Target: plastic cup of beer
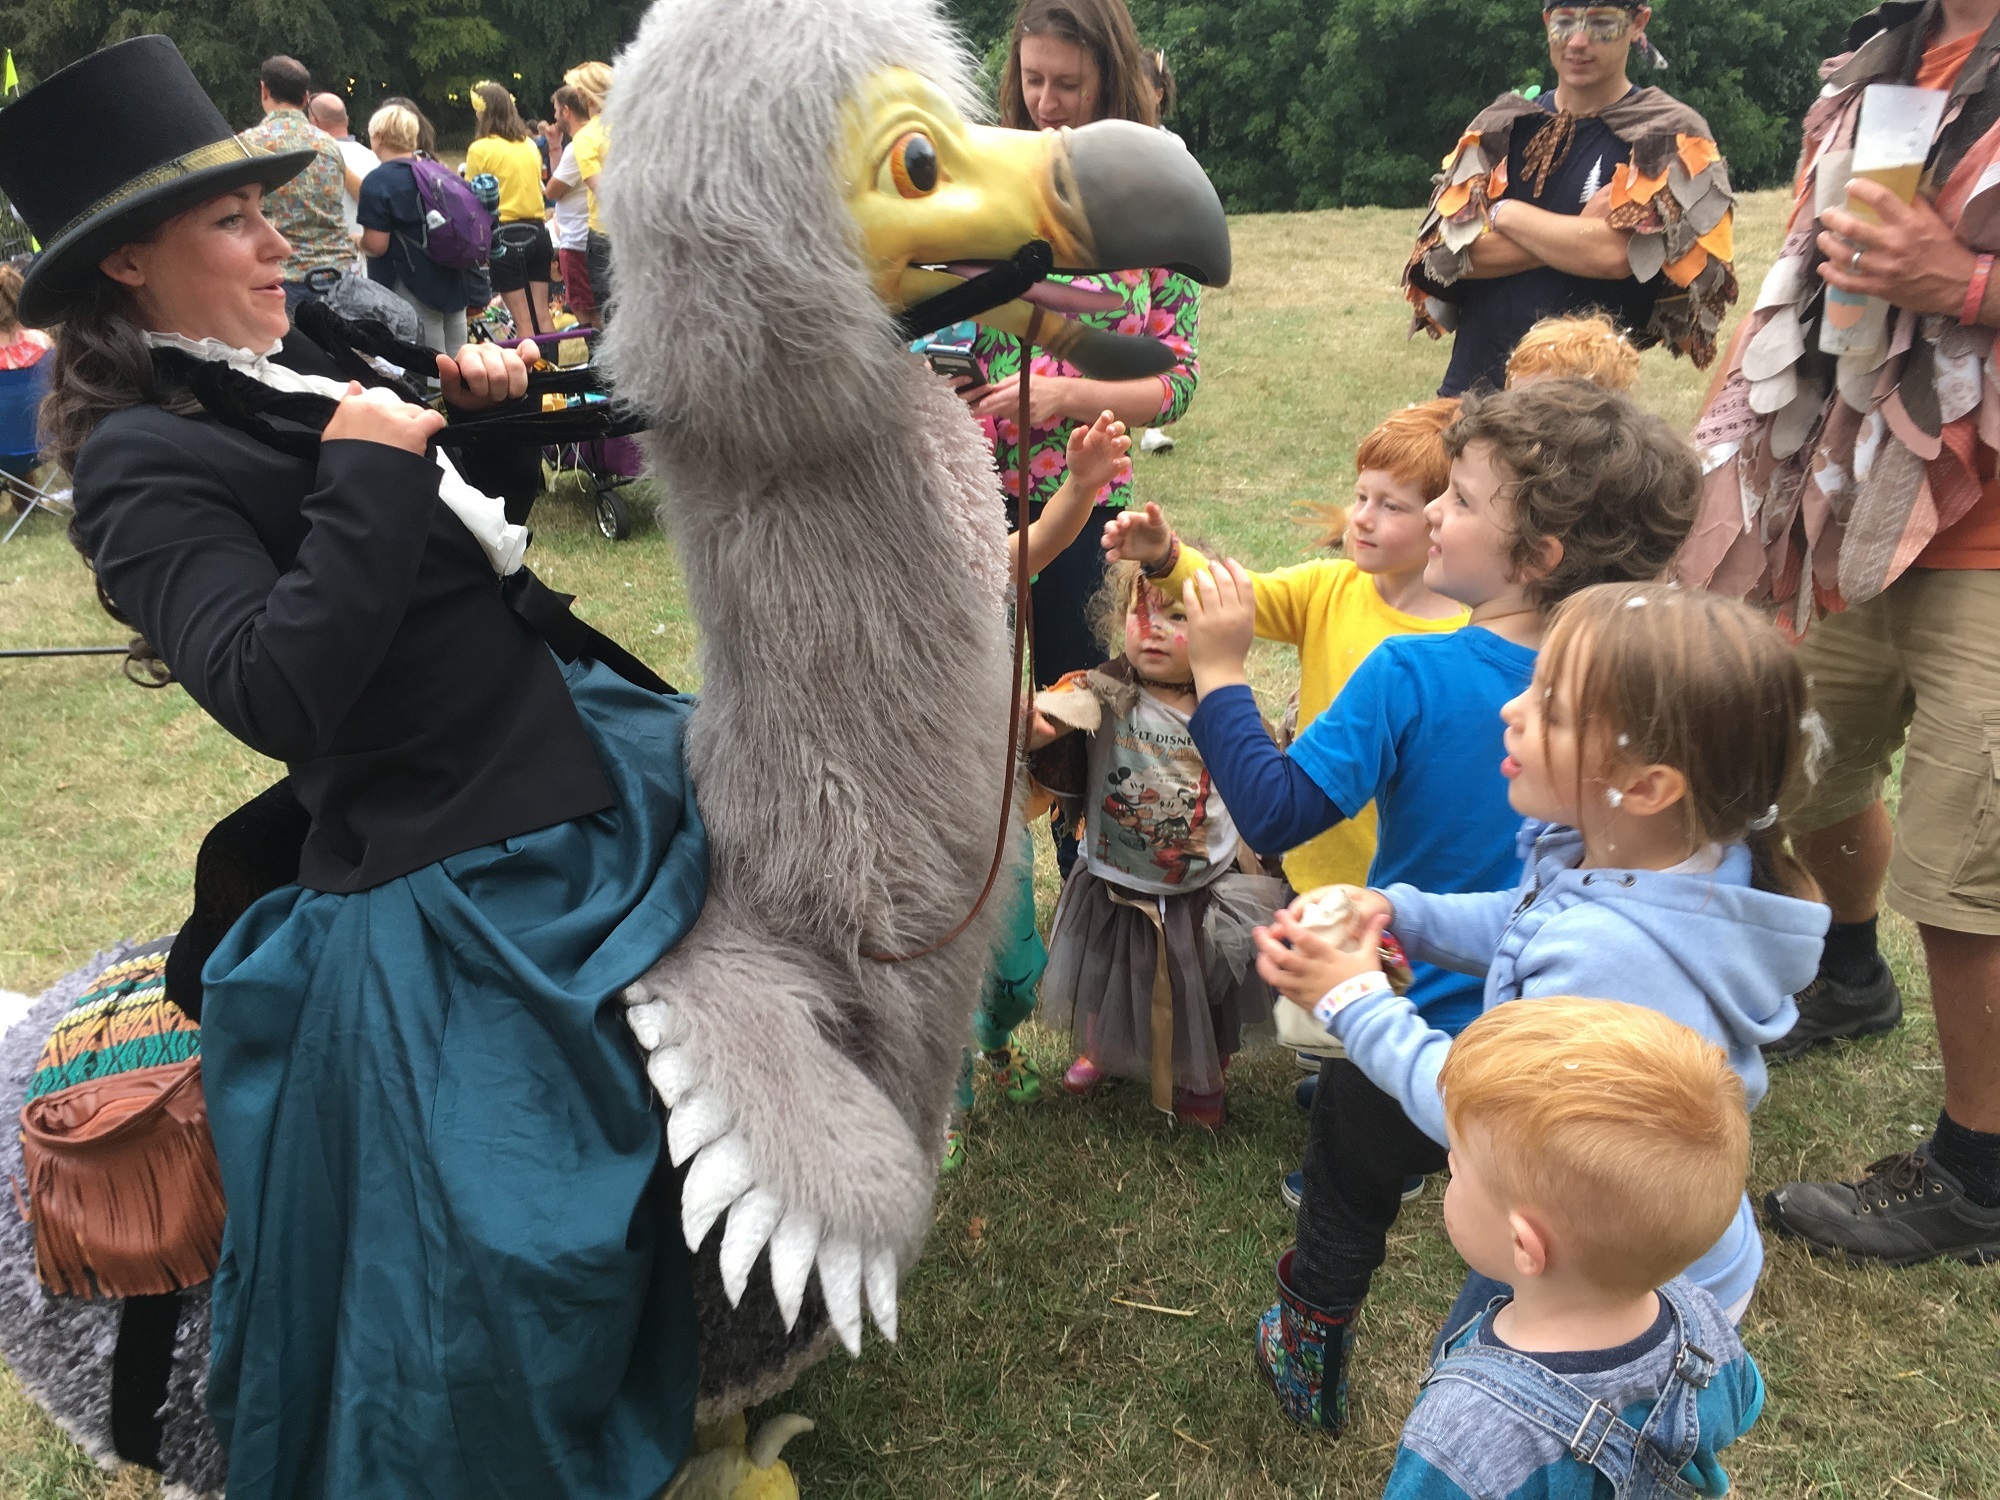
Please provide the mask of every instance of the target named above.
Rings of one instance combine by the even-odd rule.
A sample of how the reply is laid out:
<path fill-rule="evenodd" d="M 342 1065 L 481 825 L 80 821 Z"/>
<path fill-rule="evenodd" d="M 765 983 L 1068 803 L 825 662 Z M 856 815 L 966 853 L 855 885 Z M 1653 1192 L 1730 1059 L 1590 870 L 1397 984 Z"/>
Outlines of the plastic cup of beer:
<path fill-rule="evenodd" d="M 1948 97 L 1947 92 L 1873 83 L 1864 89 L 1854 142 L 1849 181 L 1860 179 L 1881 183 L 1906 204 L 1913 200 Z M 1888 305 L 1884 300 L 1827 286 L 1819 341 L 1822 352 L 1836 355 L 1869 353 L 1885 347 Z M 1879 222 L 1877 213 L 1849 197 L 1846 210 L 1867 221 Z"/>

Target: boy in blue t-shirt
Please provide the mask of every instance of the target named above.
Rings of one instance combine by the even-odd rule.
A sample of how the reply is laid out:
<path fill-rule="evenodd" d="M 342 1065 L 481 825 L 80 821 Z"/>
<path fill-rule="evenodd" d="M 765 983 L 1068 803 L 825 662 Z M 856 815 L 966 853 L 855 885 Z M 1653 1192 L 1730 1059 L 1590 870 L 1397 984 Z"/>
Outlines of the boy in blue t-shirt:
<path fill-rule="evenodd" d="M 1716 1455 L 1753 1425 L 1765 1399 L 1762 1378 L 1715 1298 L 1681 1275 L 1730 1223 L 1741 1198 L 1750 1150 L 1745 1091 L 1724 1050 L 1654 1010 L 1601 999 L 1562 997 L 1511 1002 L 1482 1016 L 1455 1042 L 1441 1072 L 1452 1175 L 1444 1212 L 1452 1242 L 1475 1271 L 1513 1289 L 1447 1336 L 1403 1431 L 1384 1500 L 1590 1500 L 1609 1495 L 1726 1494 L 1730 1485 Z"/>
<path fill-rule="evenodd" d="M 1187 584 L 1189 659 L 1200 701 L 1189 728 L 1245 842 L 1262 854 L 1279 854 L 1375 801 L 1380 822 L 1369 886 L 1401 881 L 1438 893 L 1471 893 L 1515 884 L 1522 858 L 1504 776 L 1500 706 L 1528 688 L 1547 616 L 1568 595 L 1593 584 L 1660 577 L 1689 532 L 1698 496 L 1700 472 L 1691 448 L 1661 419 L 1582 379 L 1559 379 L 1469 400 L 1444 441 L 1452 457 L 1450 486 L 1426 508 L 1433 542 L 1425 584 L 1471 609 L 1470 623 L 1452 634 L 1391 638 L 1366 657 L 1331 705 L 1282 753 L 1264 728 L 1244 672 L 1255 620 L 1252 582 L 1233 560 Z M 1405 1179 L 1441 1170 L 1445 1152 L 1345 1058 L 1324 1063 L 1312 1106 L 1296 1245 L 1278 1261 L 1279 1302 L 1259 1323 L 1259 1358 L 1292 1420 L 1337 1435 L 1345 1425 L 1346 1363 L 1355 1313 L 1384 1254 Z M 1455 1034 L 1481 1010 L 1480 980 L 1419 965 L 1411 996 L 1434 1027 Z"/>

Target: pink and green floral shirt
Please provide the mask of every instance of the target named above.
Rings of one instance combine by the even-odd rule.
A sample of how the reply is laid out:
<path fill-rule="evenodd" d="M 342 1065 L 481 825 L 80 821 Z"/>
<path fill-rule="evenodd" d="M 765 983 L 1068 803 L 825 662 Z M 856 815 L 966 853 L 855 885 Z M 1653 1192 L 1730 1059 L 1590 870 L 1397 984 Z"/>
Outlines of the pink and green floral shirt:
<path fill-rule="evenodd" d="M 1050 279 L 1082 288 L 1116 293 L 1123 306 L 1082 315 L 1080 322 L 1124 335 L 1148 334 L 1166 344 L 1176 356 L 1176 364 L 1159 378 L 1162 402 L 1150 425 L 1166 425 L 1184 414 L 1198 386 L 1199 287 L 1186 277 L 1159 268 Z M 1076 422 L 1066 417 L 1051 426 L 1034 428 L 1029 447 L 1029 501 L 1046 503 L 1061 486 L 1066 470 L 1066 446 Z M 981 419 L 992 444 L 1004 491 L 1011 497 L 1018 494 L 1020 457 L 1017 422 L 1011 418 Z M 1011 336 L 980 326 L 974 347 L 990 381 L 1000 380 L 1019 371 L 1019 348 Z M 1032 376 L 1077 377 L 1081 372 L 1060 359 L 1038 352 L 1032 364 Z M 1126 504 L 1132 481 L 1129 474 L 1108 484 L 1095 500 L 1098 505 L 1120 507 Z"/>

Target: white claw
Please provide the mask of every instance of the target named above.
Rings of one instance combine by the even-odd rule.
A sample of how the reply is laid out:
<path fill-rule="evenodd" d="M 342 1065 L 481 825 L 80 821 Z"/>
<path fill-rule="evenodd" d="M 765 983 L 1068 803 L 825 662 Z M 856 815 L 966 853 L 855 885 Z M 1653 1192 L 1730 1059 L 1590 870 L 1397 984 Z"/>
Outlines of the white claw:
<path fill-rule="evenodd" d="M 681 1048 L 663 1047 L 652 1054 L 648 1061 L 646 1071 L 658 1094 L 670 1110 L 678 1105 L 682 1099 L 695 1085 L 696 1075 L 692 1060 Z"/>
<path fill-rule="evenodd" d="M 726 1293 L 733 1307 L 739 1305 L 756 1258 L 782 1217 L 783 1204 L 775 1194 L 765 1189 L 752 1187 L 729 1210 L 719 1254 L 719 1266 Z"/>
<path fill-rule="evenodd" d="M 851 1356 L 860 1356 L 862 1335 L 861 1292 L 862 1263 L 859 1244 L 846 1238 L 831 1238 L 822 1245 L 818 1258 L 819 1281 L 830 1320 Z"/>
<path fill-rule="evenodd" d="M 897 1313 L 898 1269 L 894 1252 L 883 1248 L 868 1261 L 865 1280 L 868 1305 L 875 1322 L 885 1338 L 892 1343 L 897 1339 Z"/>
<path fill-rule="evenodd" d="M 651 1053 L 660 1046 L 665 1037 L 665 1022 L 667 1008 L 663 1002 L 648 1000 L 641 1003 L 631 1004 L 627 1013 L 627 1023 L 643 1051 Z"/>
<path fill-rule="evenodd" d="M 727 1133 L 733 1122 L 729 1110 L 715 1094 L 705 1091 L 690 1094 L 668 1113 L 667 1136 L 670 1158 L 675 1167 L 681 1165 L 691 1156 Z"/>
<path fill-rule="evenodd" d="M 769 1262 L 774 1292 L 788 1332 L 795 1326 L 820 1237 L 820 1224 L 816 1215 L 798 1210 L 788 1213 L 772 1234 L 769 1244 Z"/>
<path fill-rule="evenodd" d="M 689 1248 L 697 1251 L 718 1216 L 752 1184 L 752 1172 L 748 1147 L 739 1137 L 727 1136 L 701 1151 L 690 1168 L 682 1188 L 683 1231 Z"/>

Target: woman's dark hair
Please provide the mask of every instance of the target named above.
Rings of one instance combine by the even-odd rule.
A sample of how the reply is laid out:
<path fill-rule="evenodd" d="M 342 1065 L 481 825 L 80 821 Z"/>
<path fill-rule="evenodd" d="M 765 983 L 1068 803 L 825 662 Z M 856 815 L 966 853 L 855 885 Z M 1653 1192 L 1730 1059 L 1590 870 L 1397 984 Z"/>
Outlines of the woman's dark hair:
<path fill-rule="evenodd" d="M 1026 36 L 1050 36 L 1079 46 L 1095 59 L 1101 85 L 1092 120 L 1124 119 L 1150 126 L 1158 124 L 1159 110 L 1155 91 L 1148 76 L 1133 22 L 1124 0 L 1024 0 L 1012 25 L 1010 46 L 1000 85 L 1000 122 L 1008 128 L 1033 129 L 1035 124 L 1026 106 L 1021 77 L 1020 50 Z"/>
<path fill-rule="evenodd" d="M 176 414 L 189 415 L 201 409 L 191 392 L 163 381 L 131 312 L 128 292 L 100 271 L 93 270 L 73 298 L 57 331 L 50 362 L 50 387 L 38 414 L 43 454 L 73 474 L 78 454 L 91 433 L 110 413 L 152 403 Z M 136 664 L 148 685 L 159 686 L 171 680 L 152 647 L 141 638 L 133 639 L 128 675 Z M 98 582 L 97 595 L 102 608 L 121 625 L 131 625 Z M 89 554 L 73 517 L 68 532 L 72 545 L 88 560 Z"/>
<path fill-rule="evenodd" d="M 1158 110 L 1159 119 L 1163 122 L 1173 114 L 1177 101 L 1177 87 L 1173 72 L 1163 50 L 1149 49 L 1142 54 L 1142 60 L 1152 85 L 1159 99 Z"/>
<path fill-rule="evenodd" d="M 472 89 L 478 123 L 477 137 L 497 137 L 512 142 L 526 141 L 529 133 L 518 112 L 512 95 L 499 83 L 481 82 Z"/>
<path fill-rule="evenodd" d="M 416 150 L 427 155 L 435 155 L 437 144 L 436 128 L 413 99 L 402 96 L 391 96 L 383 101 L 383 105 L 397 105 L 407 109 L 417 118 L 419 130 Z"/>
<path fill-rule="evenodd" d="M 132 316 L 128 292 L 102 273 L 94 269 L 74 296 L 56 333 L 50 364 L 50 387 L 38 414 L 44 454 L 71 473 L 84 442 L 107 415 L 130 407 L 154 403 L 183 415 L 200 409 L 188 391 L 163 386 L 149 348 Z"/>

